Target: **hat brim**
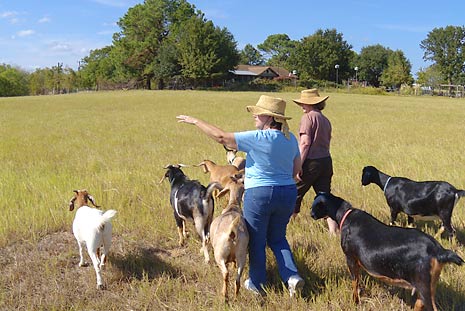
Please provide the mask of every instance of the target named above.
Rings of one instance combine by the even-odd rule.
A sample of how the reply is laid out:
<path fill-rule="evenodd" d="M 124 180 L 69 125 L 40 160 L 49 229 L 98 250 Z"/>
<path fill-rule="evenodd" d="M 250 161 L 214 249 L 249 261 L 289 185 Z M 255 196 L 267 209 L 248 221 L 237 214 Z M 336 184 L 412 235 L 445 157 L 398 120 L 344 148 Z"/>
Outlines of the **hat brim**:
<path fill-rule="evenodd" d="M 290 117 L 279 114 L 274 113 L 266 109 L 256 106 L 246 106 L 247 111 L 257 115 L 265 115 L 283 119 L 288 120 L 293 119 Z"/>
<path fill-rule="evenodd" d="M 310 105 L 315 105 L 320 103 L 328 99 L 329 97 L 330 96 L 326 96 L 324 97 L 318 97 L 311 99 L 294 99 L 293 102 L 299 105 L 305 104 Z"/>

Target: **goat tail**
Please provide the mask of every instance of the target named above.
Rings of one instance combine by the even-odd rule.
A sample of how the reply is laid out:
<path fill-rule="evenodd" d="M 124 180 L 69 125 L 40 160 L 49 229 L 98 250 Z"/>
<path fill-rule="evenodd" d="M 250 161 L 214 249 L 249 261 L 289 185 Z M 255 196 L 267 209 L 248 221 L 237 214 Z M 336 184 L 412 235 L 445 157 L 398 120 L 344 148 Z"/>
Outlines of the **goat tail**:
<path fill-rule="evenodd" d="M 98 225 L 98 229 L 101 231 L 103 231 L 106 224 L 110 222 L 112 218 L 116 215 L 117 212 L 114 210 L 107 210 L 101 217 Z"/>
<path fill-rule="evenodd" d="M 235 241 L 236 238 L 238 234 L 237 233 L 240 225 L 241 217 L 239 214 L 231 223 L 229 227 L 228 234 L 230 240 Z"/>
<path fill-rule="evenodd" d="M 464 263 L 465 263 L 464 260 L 453 251 L 451 250 L 446 250 L 437 256 L 437 260 L 441 263 L 453 263 L 460 266 L 461 265 Z"/>
<path fill-rule="evenodd" d="M 206 192 L 204 199 L 206 200 L 210 200 L 210 198 L 212 198 L 213 191 L 216 189 L 220 190 L 221 191 L 223 189 L 220 183 L 216 182 L 210 182 L 212 183 L 208 184 Z"/>
<path fill-rule="evenodd" d="M 461 197 L 465 197 L 465 190 L 458 190 L 456 194 L 457 199 Z"/>

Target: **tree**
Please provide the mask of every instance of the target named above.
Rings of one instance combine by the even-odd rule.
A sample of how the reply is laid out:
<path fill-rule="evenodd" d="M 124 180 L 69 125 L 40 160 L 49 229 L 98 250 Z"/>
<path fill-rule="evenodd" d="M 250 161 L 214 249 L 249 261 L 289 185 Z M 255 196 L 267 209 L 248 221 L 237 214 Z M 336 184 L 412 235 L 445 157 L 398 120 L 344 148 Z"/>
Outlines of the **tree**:
<path fill-rule="evenodd" d="M 238 63 L 239 57 L 233 37 L 226 29 L 222 29 L 215 27 L 211 21 L 206 21 L 201 17 L 195 17 L 183 23 L 178 34 L 177 47 L 182 76 L 188 79 L 194 84 L 198 84 L 214 77 L 218 77 L 227 73 L 229 69 L 233 69 Z"/>
<path fill-rule="evenodd" d="M 369 46 L 362 48 L 362 49 L 358 59 L 359 64 L 357 64 L 358 69 L 358 75 L 359 79 L 365 80 L 371 85 L 375 87 L 379 87 L 381 82 L 380 79 L 383 72 L 388 66 L 388 58 L 390 53 L 393 51 L 378 44 L 376 45 Z"/>
<path fill-rule="evenodd" d="M 114 50 L 112 50 L 112 57 L 116 62 L 118 74 L 127 78 L 135 78 L 142 82 L 146 88 L 150 88 L 150 84 L 156 73 L 154 69 L 160 61 L 159 54 L 165 40 L 169 36 L 176 32 L 180 24 L 185 22 L 201 14 L 195 11 L 195 7 L 184 0 L 145 0 L 143 4 L 139 4 L 129 9 L 127 13 L 117 22 L 122 31 L 113 35 Z"/>
<path fill-rule="evenodd" d="M 420 69 L 418 73 L 417 74 L 417 83 L 418 83 L 425 86 L 429 86 L 433 88 L 439 88 L 441 84 L 442 84 L 446 83 L 446 79 L 443 76 L 441 72 L 436 64 L 434 64 L 424 69 Z"/>
<path fill-rule="evenodd" d="M 240 63 L 243 64 L 255 66 L 264 64 L 264 60 L 263 57 L 259 51 L 254 47 L 250 44 L 248 44 L 244 46 L 244 47 L 240 52 Z"/>
<path fill-rule="evenodd" d="M 335 81 L 336 75 L 335 64 L 339 65 L 338 72 L 338 78 L 343 79 L 348 77 L 350 68 L 349 65 L 353 55 L 352 46 L 343 39 L 343 36 L 334 29 L 323 30 L 319 29 L 313 35 L 305 37 L 297 43 L 295 49 L 289 58 L 288 66 L 296 69 L 299 73 L 300 79 L 306 80 L 307 79 L 326 80 Z"/>
<path fill-rule="evenodd" d="M 4 64 L 0 64 L 0 97 L 13 96 L 23 96 L 29 94 L 29 87 L 28 89 L 29 81 L 29 74 L 21 69 L 12 67 L 9 65 Z"/>
<path fill-rule="evenodd" d="M 401 50 L 397 50 L 389 54 L 387 62 L 387 68 L 383 72 L 380 79 L 383 85 L 387 87 L 393 86 L 398 90 L 402 84 L 412 85 L 413 81 L 413 77 L 411 75 L 411 65 Z"/>
<path fill-rule="evenodd" d="M 111 84 L 121 82 L 116 72 L 116 68 L 115 61 L 111 57 L 113 46 L 107 46 L 103 48 L 90 51 L 89 56 L 84 57 L 81 61 L 79 72 L 80 82 L 82 87 L 87 88 L 102 89 Z"/>
<path fill-rule="evenodd" d="M 259 50 L 263 51 L 268 57 L 267 61 L 267 65 L 272 66 L 284 66 L 286 63 L 291 53 L 295 46 L 295 42 L 290 39 L 287 34 L 274 34 L 267 37 L 265 41 L 257 46 Z"/>
<path fill-rule="evenodd" d="M 438 69 L 446 79 L 449 85 L 455 84 L 456 83 L 463 78 L 465 66 L 465 50 L 464 46 L 465 42 L 465 28 L 458 26 L 448 26 L 444 28 L 435 28 L 430 32 L 428 33 L 427 38 L 421 41 L 420 47 L 424 50 L 424 54 L 423 59 L 432 61 L 436 64 Z"/>

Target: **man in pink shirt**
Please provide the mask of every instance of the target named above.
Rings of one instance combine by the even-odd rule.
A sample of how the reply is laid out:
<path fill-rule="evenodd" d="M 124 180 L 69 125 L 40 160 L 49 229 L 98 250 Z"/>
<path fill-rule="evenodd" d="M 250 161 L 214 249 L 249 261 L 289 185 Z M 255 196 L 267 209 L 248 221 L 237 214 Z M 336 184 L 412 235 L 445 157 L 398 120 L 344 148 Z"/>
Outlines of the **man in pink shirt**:
<path fill-rule="evenodd" d="M 304 114 L 301 119 L 299 129 L 299 148 L 301 156 L 302 166 L 302 170 L 298 177 L 301 179 L 297 182 L 298 195 L 294 211 L 294 217 L 300 212 L 300 207 L 304 196 L 312 186 L 316 194 L 317 192 L 331 192 L 331 181 L 333 173 L 332 159 L 330 153 L 331 127 L 331 123 L 321 112 L 325 107 L 328 96 L 320 96 L 317 89 L 310 89 L 308 90 L 303 90 L 299 99 L 292 100 L 302 108 Z M 334 220 L 327 218 L 330 233 L 334 234 L 338 231 L 337 224 Z"/>

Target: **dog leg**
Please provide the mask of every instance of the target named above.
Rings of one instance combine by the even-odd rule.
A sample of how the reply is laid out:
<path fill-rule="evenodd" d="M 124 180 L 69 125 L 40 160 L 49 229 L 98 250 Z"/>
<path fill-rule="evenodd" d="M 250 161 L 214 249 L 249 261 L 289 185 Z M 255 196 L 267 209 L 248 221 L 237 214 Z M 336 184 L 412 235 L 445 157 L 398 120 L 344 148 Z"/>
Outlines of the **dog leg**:
<path fill-rule="evenodd" d="M 352 283 L 353 295 L 353 299 L 356 304 L 360 304 L 359 289 L 360 268 L 359 266 L 356 262 L 356 261 L 348 257 L 346 257 L 347 262 L 349 270 L 351 275 Z"/>
<path fill-rule="evenodd" d="M 424 307 L 423 301 L 421 300 L 420 295 L 417 295 L 417 299 L 414 306 L 414 311 L 422 311 Z"/>
<path fill-rule="evenodd" d="M 431 303 L 434 311 L 438 310 L 437 309 L 435 302 L 435 296 L 436 292 L 437 284 L 439 280 L 440 274 L 444 265 L 438 262 L 437 259 L 432 259 L 431 262 L 431 282 L 430 286 L 431 290 Z"/>
<path fill-rule="evenodd" d="M 408 225 L 406 225 L 410 228 L 414 228 L 416 227 L 414 223 L 414 218 L 410 216 L 406 217 L 409 219 L 407 219 Z"/>

